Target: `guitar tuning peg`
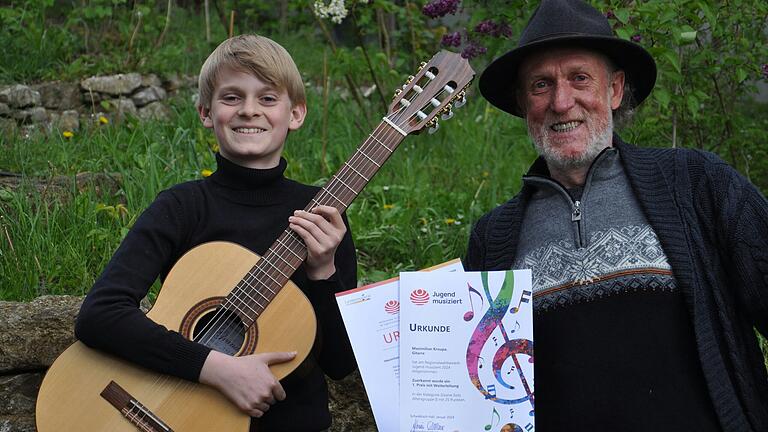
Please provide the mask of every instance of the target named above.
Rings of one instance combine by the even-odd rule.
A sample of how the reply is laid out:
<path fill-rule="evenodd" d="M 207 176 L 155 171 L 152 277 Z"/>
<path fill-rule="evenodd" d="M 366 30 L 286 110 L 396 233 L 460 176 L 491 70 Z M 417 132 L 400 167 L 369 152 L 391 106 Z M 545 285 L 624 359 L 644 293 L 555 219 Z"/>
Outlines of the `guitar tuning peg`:
<path fill-rule="evenodd" d="M 421 62 L 418 68 L 418 71 L 421 71 L 427 64 L 427 62 Z"/>
<path fill-rule="evenodd" d="M 441 117 L 442 120 L 448 120 L 453 117 L 454 113 L 453 112 L 450 108 L 450 105 L 448 105 L 443 111 Z"/>
<path fill-rule="evenodd" d="M 454 103 L 454 108 L 460 108 L 466 104 L 466 99 L 464 90 L 457 95 L 457 99 Z"/>
<path fill-rule="evenodd" d="M 435 133 L 439 128 L 439 123 L 436 118 L 433 121 L 429 123 L 430 126 L 428 130 L 428 133 L 431 134 Z"/>
<path fill-rule="evenodd" d="M 401 89 L 396 89 L 394 93 L 393 99 L 395 99 L 404 91 Z"/>
<path fill-rule="evenodd" d="M 413 81 L 415 77 L 412 75 L 407 78 L 406 83 L 409 84 Z"/>

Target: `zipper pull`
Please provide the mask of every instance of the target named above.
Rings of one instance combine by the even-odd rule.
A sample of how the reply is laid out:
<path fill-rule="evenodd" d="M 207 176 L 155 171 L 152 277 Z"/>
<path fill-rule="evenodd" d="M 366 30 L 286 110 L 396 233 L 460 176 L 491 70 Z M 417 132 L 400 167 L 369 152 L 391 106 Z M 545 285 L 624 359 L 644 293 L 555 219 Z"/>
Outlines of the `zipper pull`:
<path fill-rule="evenodd" d="M 574 204 L 572 214 L 572 220 L 573 222 L 580 221 L 581 219 L 580 201 L 578 200 L 574 202 Z"/>

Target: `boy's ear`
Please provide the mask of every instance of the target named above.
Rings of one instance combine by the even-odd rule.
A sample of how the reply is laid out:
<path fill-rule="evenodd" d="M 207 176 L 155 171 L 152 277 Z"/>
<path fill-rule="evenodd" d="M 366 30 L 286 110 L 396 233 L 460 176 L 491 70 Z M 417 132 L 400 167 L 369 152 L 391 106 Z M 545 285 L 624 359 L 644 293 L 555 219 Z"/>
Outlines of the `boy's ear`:
<path fill-rule="evenodd" d="M 198 111 L 201 121 L 206 128 L 213 128 L 213 123 L 211 118 L 210 117 L 210 109 L 208 109 L 202 106 L 203 105 L 198 105 L 197 107 Z"/>
<path fill-rule="evenodd" d="M 289 125 L 289 130 L 294 130 L 299 129 L 302 125 L 304 121 L 307 112 L 307 108 L 305 103 L 293 105 L 291 109 L 291 119 Z"/>

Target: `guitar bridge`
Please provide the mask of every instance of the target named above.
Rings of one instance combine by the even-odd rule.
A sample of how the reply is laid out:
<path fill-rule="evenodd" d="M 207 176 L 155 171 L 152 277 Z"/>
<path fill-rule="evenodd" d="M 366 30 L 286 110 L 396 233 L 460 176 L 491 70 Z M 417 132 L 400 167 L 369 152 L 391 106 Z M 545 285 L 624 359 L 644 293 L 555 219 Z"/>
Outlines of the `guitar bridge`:
<path fill-rule="evenodd" d="M 174 432 L 171 428 L 115 382 L 111 381 L 104 389 L 101 393 L 101 396 L 117 409 L 129 422 L 136 426 L 138 430 L 145 432 Z"/>

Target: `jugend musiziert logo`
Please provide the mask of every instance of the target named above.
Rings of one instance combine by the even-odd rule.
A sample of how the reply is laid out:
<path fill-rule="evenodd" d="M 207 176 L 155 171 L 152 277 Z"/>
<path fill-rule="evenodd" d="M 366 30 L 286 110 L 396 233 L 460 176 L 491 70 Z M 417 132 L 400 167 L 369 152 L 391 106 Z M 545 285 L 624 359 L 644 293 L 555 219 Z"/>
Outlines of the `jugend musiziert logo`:
<path fill-rule="evenodd" d="M 420 288 L 413 291 L 410 295 L 410 299 L 413 304 L 419 306 L 426 304 L 430 298 L 429 294 L 423 289 Z"/>
<path fill-rule="evenodd" d="M 399 301 L 395 300 L 389 300 L 384 306 L 385 312 L 393 315 L 398 313 L 399 311 Z"/>

